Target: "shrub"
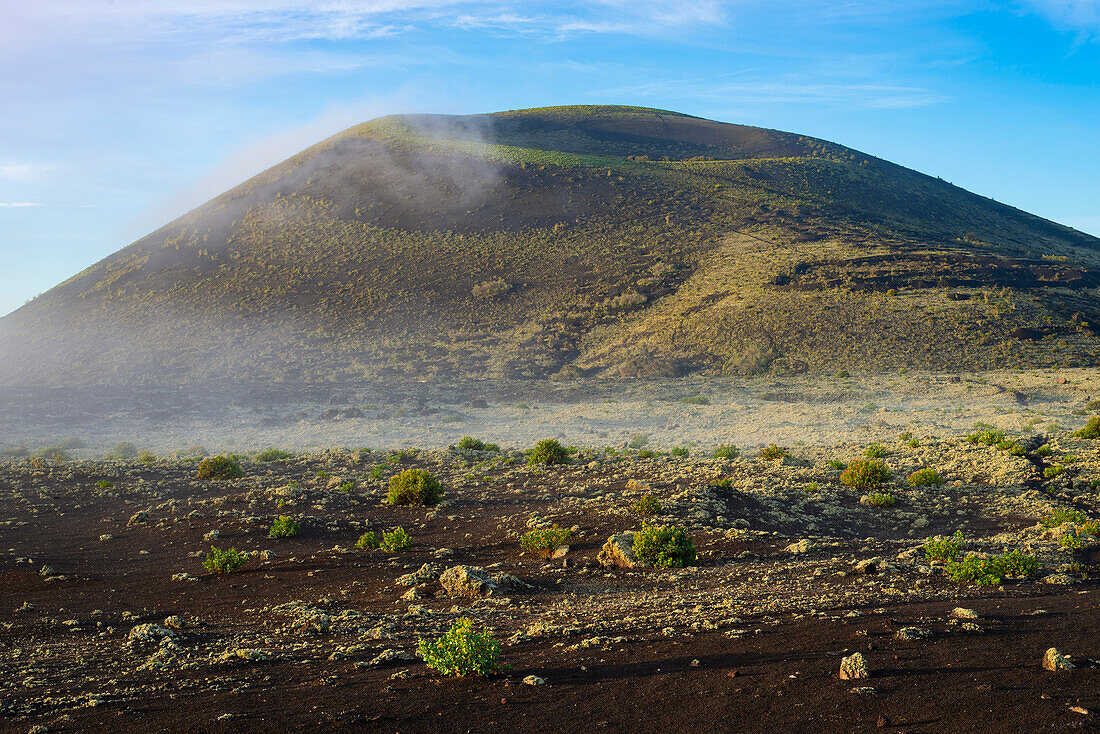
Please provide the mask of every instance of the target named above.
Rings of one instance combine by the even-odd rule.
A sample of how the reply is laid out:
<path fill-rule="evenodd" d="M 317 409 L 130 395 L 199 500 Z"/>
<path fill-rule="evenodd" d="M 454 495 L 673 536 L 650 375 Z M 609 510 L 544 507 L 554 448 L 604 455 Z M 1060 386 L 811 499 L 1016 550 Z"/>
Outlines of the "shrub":
<path fill-rule="evenodd" d="M 698 396 L 693 396 L 681 398 L 679 402 L 685 404 L 706 406 L 710 405 L 710 399 L 702 395 L 696 395 Z"/>
<path fill-rule="evenodd" d="M 1095 411 L 1100 410 L 1100 400 L 1092 400 L 1087 402 L 1085 408 L 1089 410 Z"/>
<path fill-rule="evenodd" d="M 204 459 L 200 464 L 196 475 L 196 479 L 210 479 L 227 480 L 242 477 L 244 474 L 239 464 L 230 457 L 222 456 L 217 456 Z"/>
<path fill-rule="evenodd" d="M 972 434 L 968 435 L 966 440 L 970 443 L 975 444 L 982 444 L 992 446 L 997 444 L 1005 440 L 1005 436 L 1003 431 L 990 429 L 984 429 Z"/>
<path fill-rule="evenodd" d="M 1034 451 L 1035 455 L 1039 457 L 1044 458 L 1051 456 L 1053 452 L 1048 444 L 1043 444 Z"/>
<path fill-rule="evenodd" d="M 101 489 L 111 489 L 114 485 L 108 480 L 99 480 L 96 484 L 97 487 Z"/>
<path fill-rule="evenodd" d="M 425 470 L 417 469 L 408 469 L 394 476 L 389 480 L 389 490 L 387 500 L 390 505 L 416 505 L 423 506 L 437 504 L 442 494 L 441 484 L 435 477 Z"/>
<path fill-rule="evenodd" d="M 545 439 L 538 442 L 535 447 L 528 452 L 528 465 L 546 464 L 548 465 L 561 464 L 565 464 L 569 462 L 569 458 L 568 451 L 555 439 Z"/>
<path fill-rule="evenodd" d="M 761 458 L 770 460 L 781 459 L 789 455 L 789 451 L 786 447 L 782 447 L 775 444 L 770 444 L 760 451 L 760 456 Z"/>
<path fill-rule="evenodd" d="M 297 536 L 300 530 L 300 525 L 298 521 L 288 516 L 281 516 L 274 521 L 269 530 L 268 537 L 275 538 L 287 538 Z"/>
<path fill-rule="evenodd" d="M 1100 521 L 1092 520 L 1083 523 L 1078 527 L 1081 533 L 1093 536 L 1100 540 Z"/>
<path fill-rule="evenodd" d="M 371 467 L 370 476 L 371 478 L 377 480 L 382 480 L 383 472 L 385 468 L 385 464 L 376 464 Z"/>
<path fill-rule="evenodd" d="M 1082 513 L 1074 509 L 1062 508 L 1057 508 L 1052 516 L 1039 520 L 1044 527 L 1051 528 L 1057 527 L 1065 523 L 1072 523 L 1080 525 L 1087 522 L 1087 517 Z"/>
<path fill-rule="evenodd" d="M 136 457 L 138 453 L 136 446 L 132 443 L 127 441 L 122 441 L 115 445 L 115 447 L 105 455 L 108 460 L 116 460 L 120 461 L 130 459 Z"/>
<path fill-rule="evenodd" d="M 533 530 L 523 535 L 520 539 L 520 544 L 523 550 L 548 558 L 573 535 L 571 530 L 555 525 L 551 528 L 545 528 Z"/>
<path fill-rule="evenodd" d="M 874 488 L 890 478 L 890 471 L 886 464 L 881 461 L 857 459 L 851 462 L 840 477 L 840 482 L 848 486 L 859 488 Z"/>
<path fill-rule="evenodd" d="M 628 443 L 628 448 L 633 449 L 640 449 L 648 443 L 649 439 L 649 434 L 635 434 L 630 439 Z"/>
<path fill-rule="evenodd" d="M 472 289 L 472 295 L 477 298 L 486 299 L 490 299 L 508 292 L 511 288 L 511 285 L 502 279 L 496 279 L 481 283 Z"/>
<path fill-rule="evenodd" d="M 1036 557 L 1023 553 L 1020 549 L 1016 548 L 995 559 L 1005 575 L 1011 577 L 1034 577 L 1039 573 L 1040 564 Z"/>
<path fill-rule="evenodd" d="M 1083 544 L 1076 529 L 1065 532 L 1059 537 L 1059 543 L 1061 547 L 1072 550 L 1076 550 L 1081 548 Z"/>
<path fill-rule="evenodd" d="M 809 494 L 815 494 L 819 492 L 819 486 L 816 481 L 812 481 L 803 487 L 803 491 Z"/>
<path fill-rule="evenodd" d="M 846 467 L 846 464 L 844 462 L 837 460 L 830 460 L 827 464 L 830 468 L 843 471 Z"/>
<path fill-rule="evenodd" d="M 945 481 L 934 468 L 925 468 L 913 472 L 908 476 L 907 480 L 910 485 L 914 487 L 925 486 L 942 486 Z"/>
<path fill-rule="evenodd" d="M 203 561 L 203 566 L 212 573 L 217 574 L 233 573 L 239 570 L 243 565 L 247 558 L 245 554 L 232 547 L 224 551 L 212 546 Z"/>
<path fill-rule="evenodd" d="M 672 456 L 685 458 L 689 456 L 689 449 L 685 447 L 675 447 L 669 452 Z"/>
<path fill-rule="evenodd" d="M 1016 456 L 1024 456 L 1027 452 L 1016 441 L 1007 439 L 997 443 L 997 448 L 1010 454 Z"/>
<path fill-rule="evenodd" d="M 1047 467 L 1043 470 L 1043 478 L 1051 479 L 1055 478 L 1063 474 L 1065 470 L 1064 466 L 1058 465 Z"/>
<path fill-rule="evenodd" d="M 1072 434 L 1076 437 L 1088 439 L 1096 439 L 1100 438 L 1100 416 L 1095 416 L 1090 418 L 1086 425 Z"/>
<path fill-rule="evenodd" d="M 631 508 L 635 514 L 641 517 L 648 517 L 662 513 L 662 507 L 658 500 L 649 494 L 645 494 L 631 505 Z"/>
<path fill-rule="evenodd" d="M 360 536 L 356 543 L 356 547 L 363 550 L 374 549 L 378 549 L 380 545 L 379 540 L 375 532 L 367 531 Z"/>
<path fill-rule="evenodd" d="M 488 676 L 500 671 L 498 660 L 500 649 L 499 643 L 486 633 L 474 632 L 469 618 L 459 618 L 445 634 L 433 642 L 428 642 L 420 637 L 418 641 L 418 649 L 426 664 L 439 672 L 449 676 Z"/>
<path fill-rule="evenodd" d="M 954 535 L 948 538 L 938 535 L 928 539 L 924 547 L 925 558 L 930 561 L 953 561 L 956 557 L 960 548 L 964 542 L 964 537 L 962 531 L 957 531 Z"/>
<path fill-rule="evenodd" d="M 380 549 L 388 553 L 398 553 L 407 550 L 411 544 L 411 538 L 403 528 L 399 527 L 393 530 L 383 533 L 379 545 Z"/>
<path fill-rule="evenodd" d="M 973 584 L 979 586 L 994 586 L 1002 584 L 1005 577 L 1003 569 L 995 560 L 982 558 L 972 555 L 961 561 L 950 561 L 946 564 L 945 571 L 948 578 L 953 582 L 960 584 Z"/>
<path fill-rule="evenodd" d="M 733 459 L 739 457 L 739 450 L 735 445 L 729 444 L 724 445 L 719 445 L 712 454 L 713 458 L 726 459 Z"/>
<path fill-rule="evenodd" d="M 32 455 L 36 458 L 59 462 L 71 461 L 70 455 L 61 447 L 56 446 L 44 448 L 36 452 Z"/>
<path fill-rule="evenodd" d="M 889 451 L 881 444 L 876 443 L 869 446 L 864 452 L 864 456 L 868 458 L 882 458 L 888 455 Z"/>
<path fill-rule="evenodd" d="M 271 447 L 259 452 L 256 456 L 256 461 L 261 462 L 271 462 L 284 461 L 292 457 L 292 453 Z"/>
<path fill-rule="evenodd" d="M 345 481 L 338 486 L 337 490 L 345 493 L 350 492 L 355 488 L 355 483 L 352 481 Z"/>
<path fill-rule="evenodd" d="M 915 448 L 919 447 L 920 443 L 918 439 L 914 438 L 907 441 L 907 446 L 911 448 Z"/>
<path fill-rule="evenodd" d="M 656 526 L 650 525 L 635 534 L 633 540 L 633 551 L 638 558 L 652 566 L 660 568 L 685 567 L 693 564 L 696 558 L 696 551 L 690 538 L 683 527 L 669 526 Z"/>
<path fill-rule="evenodd" d="M 895 504 L 895 498 L 890 492 L 882 493 L 871 492 L 868 496 L 867 500 L 869 504 L 880 507 L 891 506 Z"/>
<path fill-rule="evenodd" d="M 155 463 L 157 457 L 151 452 L 147 451 L 142 451 L 137 458 L 138 461 L 143 464 L 148 465 Z"/>
<path fill-rule="evenodd" d="M 457 444 L 457 448 L 465 450 L 500 452 L 499 446 L 495 444 L 485 442 L 467 435 L 462 438 Z"/>

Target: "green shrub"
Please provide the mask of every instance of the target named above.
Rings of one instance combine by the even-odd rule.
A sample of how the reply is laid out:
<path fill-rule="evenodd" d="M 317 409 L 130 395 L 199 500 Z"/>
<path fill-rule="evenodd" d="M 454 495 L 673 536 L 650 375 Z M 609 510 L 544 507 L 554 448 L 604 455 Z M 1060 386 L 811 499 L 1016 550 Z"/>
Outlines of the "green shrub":
<path fill-rule="evenodd" d="M 367 531 L 362 534 L 358 539 L 356 543 L 356 547 L 363 550 L 374 549 L 378 549 L 380 546 L 380 542 L 375 532 Z"/>
<path fill-rule="evenodd" d="M 370 473 L 370 477 L 375 480 L 381 480 L 384 472 L 385 466 L 384 464 L 376 464 L 372 466 Z"/>
<path fill-rule="evenodd" d="M 1022 456 L 1026 455 L 1026 451 L 1016 441 L 1007 439 L 998 443 L 997 446 L 1000 450 L 1005 451 L 1011 455 L 1018 456 Z"/>
<path fill-rule="evenodd" d="M 524 534 L 520 539 L 520 544 L 523 550 L 547 558 L 553 554 L 559 547 L 566 543 L 572 534 L 571 530 L 555 525 L 551 528 L 536 529 Z"/>
<path fill-rule="evenodd" d="M 739 449 L 735 446 L 731 444 L 726 444 L 724 445 L 719 445 L 714 451 L 712 455 L 713 458 L 724 459 L 736 459 L 739 455 Z"/>
<path fill-rule="evenodd" d="M 890 492 L 882 493 L 872 492 L 868 494 L 867 500 L 869 504 L 880 507 L 893 506 L 895 503 L 895 498 Z"/>
<path fill-rule="evenodd" d="M 645 494 L 631 505 L 632 511 L 637 515 L 644 518 L 656 515 L 661 513 L 663 508 L 657 499 L 649 494 Z"/>
<path fill-rule="evenodd" d="M 911 448 L 915 448 L 919 447 L 920 443 L 918 439 L 914 438 L 907 441 L 907 446 Z"/>
<path fill-rule="evenodd" d="M 964 542 L 964 537 L 962 531 L 957 531 L 954 535 L 949 538 L 938 535 L 928 539 L 924 547 L 924 554 L 926 559 L 930 561 L 953 561 L 956 557 L 960 549 Z"/>
<path fill-rule="evenodd" d="M 123 441 L 116 444 L 114 448 L 105 455 L 108 460 L 116 460 L 120 461 L 135 458 L 139 452 L 133 443 L 127 441 Z"/>
<path fill-rule="evenodd" d="M 675 447 L 669 452 L 672 456 L 685 458 L 689 456 L 689 449 L 685 447 Z"/>
<path fill-rule="evenodd" d="M 424 506 L 437 504 L 442 494 L 441 484 L 435 477 L 425 470 L 417 469 L 408 469 L 390 478 L 388 495 L 387 500 L 390 505 L 415 505 Z"/>
<path fill-rule="evenodd" d="M 399 527 L 391 531 L 384 532 L 380 541 L 379 546 L 382 551 L 389 553 L 398 553 L 407 550 L 411 544 L 411 538 L 403 528 Z"/>
<path fill-rule="evenodd" d="M 297 536 L 300 530 L 300 525 L 298 521 L 291 517 L 287 516 L 281 516 L 274 521 L 269 530 L 268 537 L 275 538 L 287 538 Z"/>
<path fill-rule="evenodd" d="M 1044 478 L 1051 479 L 1056 478 L 1065 472 L 1065 467 L 1060 465 L 1056 465 L 1054 466 L 1046 467 L 1043 471 Z"/>
<path fill-rule="evenodd" d="M 1044 458 L 1051 456 L 1053 452 L 1048 444 L 1044 444 L 1034 450 L 1034 454 L 1039 457 Z"/>
<path fill-rule="evenodd" d="M 445 634 L 433 642 L 428 642 L 420 637 L 418 641 L 418 649 L 426 664 L 444 675 L 453 676 L 489 676 L 500 671 L 498 660 L 500 649 L 499 643 L 486 633 L 473 632 L 471 620 L 460 617 Z"/>
<path fill-rule="evenodd" d="M 851 462 L 840 477 L 840 482 L 848 486 L 859 488 L 873 488 L 890 479 L 890 471 L 886 464 L 878 460 L 872 460 L 856 459 Z"/>
<path fill-rule="evenodd" d="M 864 455 L 867 458 L 882 458 L 889 455 L 889 451 L 881 444 L 876 443 L 871 445 L 865 450 Z"/>
<path fill-rule="evenodd" d="M 62 447 L 54 446 L 42 449 L 34 453 L 33 457 L 58 462 L 72 461 L 71 456 Z"/>
<path fill-rule="evenodd" d="M 1020 549 L 1016 548 L 994 559 L 1007 577 L 1034 577 L 1039 573 L 1040 564 L 1036 557 L 1023 553 Z"/>
<path fill-rule="evenodd" d="M 1090 535 L 1100 540 L 1100 521 L 1090 520 L 1079 525 L 1080 533 Z"/>
<path fill-rule="evenodd" d="M 155 463 L 157 458 L 152 452 L 146 451 L 142 451 L 137 458 L 138 461 L 143 464 L 148 465 Z"/>
<path fill-rule="evenodd" d="M 789 455 L 789 451 L 786 447 L 782 447 L 775 444 L 770 444 L 760 451 L 760 458 L 770 460 L 781 459 Z"/>
<path fill-rule="evenodd" d="M 1002 584 L 1005 577 L 1003 569 L 994 559 L 986 559 L 971 555 L 960 561 L 948 561 L 945 567 L 946 576 L 953 582 L 960 584 L 971 584 L 979 586 L 996 586 Z"/>
<path fill-rule="evenodd" d="M 803 491 L 808 494 L 815 494 L 819 492 L 819 486 L 816 481 L 812 481 L 803 487 Z"/>
<path fill-rule="evenodd" d="M 1083 524 L 1087 522 L 1087 516 L 1080 512 L 1074 509 L 1064 508 L 1057 508 L 1051 516 L 1039 520 L 1043 526 L 1049 528 L 1057 527 L 1065 523 L 1073 523 L 1079 525 Z"/>
<path fill-rule="evenodd" d="M 633 542 L 633 551 L 636 556 L 649 565 L 660 568 L 685 567 L 693 564 L 696 558 L 696 551 L 690 538 L 683 527 L 648 525 L 634 535 Z"/>
<path fill-rule="evenodd" d="M 97 487 L 101 489 L 111 489 L 114 485 L 108 480 L 99 480 L 96 484 Z"/>
<path fill-rule="evenodd" d="M 636 458 L 652 458 L 657 457 L 658 453 L 652 450 L 648 449 L 639 450 L 635 455 Z"/>
<path fill-rule="evenodd" d="M 647 444 L 649 440 L 649 434 L 634 434 L 628 442 L 628 448 L 633 449 L 639 449 Z"/>
<path fill-rule="evenodd" d="M 830 468 L 843 471 L 847 466 L 844 462 L 837 460 L 830 460 L 827 464 Z"/>
<path fill-rule="evenodd" d="M 1090 418 L 1086 425 L 1072 434 L 1076 437 L 1088 439 L 1096 439 L 1100 438 L 1100 416 L 1095 416 Z"/>
<path fill-rule="evenodd" d="M 460 439 L 456 446 L 460 449 L 467 450 L 482 451 L 499 452 L 500 449 L 498 445 L 491 443 L 487 443 L 479 439 L 476 439 L 468 435 Z"/>
<path fill-rule="evenodd" d="M 1063 533 L 1059 538 L 1059 545 L 1064 548 L 1075 550 L 1080 549 L 1083 544 L 1075 527 L 1074 529 L 1065 531 Z"/>
<path fill-rule="evenodd" d="M 233 548 L 223 551 L 212 546 L 203 561 L 203 566 L 212 573 L 217 574 L 233 573 L 239 570 L 248 558 L 245 554 Z"/>
<path fill-rule="evenodd" d="M 910 485 L 914 487 L 925 486 L 942 486 L 945 481 L 934 468 L 925 468 L 913 472 L 908 476 L 907 480 Z"/>
<path fill-rule="evenodd" d="M 906 431 L 899 434 L 899 440 L 907 441 L 913 438 L 913 435 L 911 431 Z"/>
<path fill-rule="evenodd" d="M 534 448 L 528 451 L 528 464 L 532 465 L 545 464 L 549 465 L 560 464 L 565 464 L 569 462 L 569 458 L 568 451 L 555 439 L 545 439 L 538 442 Z"/>
<path fill-rule="evenodd" d="M 338 486 L 338 491 L 346 493 L 350 492 L 355 488 L 356 484 L 352 481 L 345 481 Z"/>
<path fill-rule="evenodd" d="M 693 396 L 681 398 L 680 402 L 684 404 L 706 406 L 711 405 L 709 398 L 701 395 Z"/>
<path fill-rule="evenodd" d="M 1005 440 L 1005 435 L 1003 431 L 990 429 L 985 429 L 969 435 L 966 440 L 970 443 L 975 444 L 982 444 L 992 446 L 997 444 Z"/>
<path fill-rule="evenodd" d="M 204 459 L 200 464 L 196 475 L 196 479 L 211 479 L 226 480 L 243 477 L 244 473 L 238 463 L 230 457 L 222 456 L 217 456 Z"/>
<path fill-rule="evenodd" d="M 259 452 L 256 456 L 256 461 L 261 462 L 273 462 L 284 461 L 292 457 L 292 453 L 271 447 Z"/>
<path fill-rule="evenodd" d="M 1090 400 L 1085 406 L 1087 410 L 1095 411 L 1100 410 L 1100 400 Z"/>

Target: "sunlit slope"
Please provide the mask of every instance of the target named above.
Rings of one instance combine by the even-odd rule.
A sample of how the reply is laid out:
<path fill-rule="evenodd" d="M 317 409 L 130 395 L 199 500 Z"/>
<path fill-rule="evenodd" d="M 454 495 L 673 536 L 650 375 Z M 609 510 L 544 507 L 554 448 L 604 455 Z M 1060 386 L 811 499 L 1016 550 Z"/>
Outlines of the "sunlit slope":
<path fill-rule="evenodd" d="M 564 107 L 463 117 L 415 116 L 380 118 L 328 139 L 258 176 L 87 269 L 1 321 L 0 379 L 8 383 L 76 384 L 129 381 L 423 379 L 662 375 L 914 367 L 959 369 L 1051 364 L 1093 364 L 1100 346 L 1091 329 L 1100 321 L 1098 240 L 907 169 L 825 141 L 642 108 Z"/>

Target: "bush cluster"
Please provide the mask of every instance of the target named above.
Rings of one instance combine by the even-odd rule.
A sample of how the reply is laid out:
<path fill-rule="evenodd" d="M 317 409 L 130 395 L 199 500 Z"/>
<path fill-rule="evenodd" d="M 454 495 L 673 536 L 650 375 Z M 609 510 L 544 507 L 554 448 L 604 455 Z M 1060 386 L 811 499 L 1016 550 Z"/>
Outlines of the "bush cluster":
<path fill-rule="evenodd" d="M 924 547 L 925 558 L 930 561 L 938 561 L 945 562 L 954 560 L 964 542 L 964 537 L 961 529 L 949 538 L 938 535 L 928 539 Z"/>
<path fill-rule="evenodd" d="M 422 506 L 433 505 L 439 502 L 442 492 L 441 484 L 435 477 L 426 470 L 416 469 L 407 469 L 399 474 L 392 476 L 389 482 L 389 488 L 387 500 L 390 505 L 415 505 Z"/>
<path fill-rule="evenodd" d="M 713 458 L 728 459 L 733 459 L 738 457 L 739 451 L 735 445 L 729 444 L 719 445 L 712 454 Z"/>
<path fill-rule="evenodd" d="M 872 492 L 868 494 L 867 499 L 868 503 L 874 506 L 882 507 L 893 506 L 896 500 L 892 494 L 888 492 L 882 493 Z"/>
<path fill-rule="evenodd" d="M 358 539 L 356 543 L 356 547 L 362 550 L 378 549 L 380 545 L 380 542 L 375 532 L 371 531 L 366 531 Z"/>
<path fill-rule="evenodd" d="M 261 462 L 274 462 L 287 460 L 292 457 L 292 453 L 271 447 L 259 452 L 256 456 L 256 461 Z"/>
<path fill-rule="evenodd" d="M 482 451 L 499 452 L 500 448 L 497 444 L 487 443 L 479 439 L 476 439 L 468 435 L 462 438 L 456 445 L 460 449 L 467 450 Z"/>
<path fill-rule="evenodd" d="M 683 527 L 647 525 L 633 536 L 633 551 L 636 557 L 652 566 L 660 568 L 685 567 L 693 564 L 696 558 L 696 551 L 690 538 Z"/>
<path fill-rule="evenodd" d="M 882 458 L 888 455 L 889 451 L 881 444 L 877 443 L 869 446 L 864 452 L 864 456 L 868 458 Z"/>
<path fill-rule="evenodd" d="M 572 530 L 555 526 L 548 528 L 536 529 L 524 534 L 520 539 L 520 544 L 523 550 L 547 558 L 553 554 L 555 550 L 567 542 L 572 534 Z"/>
<path fill-rule="evenodd" d="M 857 488 L 874 488 L 891 478 L 890 470 L 884 462 L 877 460 L 856 459 L 852 461 L 840 476 L 840 483 Z"/>
<path fill-rule="evenodd" d="M 203 561 L 203 566 L 212 573 L 217 574 L 233 573 L 239 570 L 247 559 L 247 555 L 231 547 L 224 551 L 212 546 Z"/>
<path fill-rule="evenodd" d="M 1095 416 L 1090 418 L 1086 425 L 1073 434 L 1076 437 L 1088 439 L 1096 439 L 1100 438 L 1100 416 Z"/>
<path fill-rule="evenodd" d="M 637 515 L 644 518 L 653 516 L 661 513 L 663 508 L 657 499 L 649 494 L 645 494 L 631 505 L 632 511 Z"/>
<path fill-rule="evenodd" d="M 770 444 L 760 451 L 760 456 L 761 458 L 770 460 L 781 459 L 789 455 L 789 451 L 786 447 L 782 447 L 775 444 Z"/>
<path fill-rule="evenodd" d="M 418 642 L 418 649 L 422 658 L 428 666 L 448 676 L 489 676 L 499 671 L 500 667 L 498 663 L 500 644 L 487 634 L 473 631 L 471 621 L 467 618 L 461 618 L 443 635 L 432 643 L 420 638 Z"/>
<path fill-rule="evenodd" d="M 925 468 L 912 472 L 907 478 L 908 483 L 913 487 L 926 486 L 942 486 L 945 480 L 942 477 L 935 469 L 929 468 Z"/>
<path fill-rule="evenodd" d="M 379 543 L 379 548 L 383 551 L 389 553 L 398 553 L 407 550 L 411 545 L 411 538 L 403 528 L 399 527 L 391 531 L 384 532 Z"/>
<path fill-rule="evenodd" d="M 217 456 L 203 459 L 199 466 L 196 478 L 201 480 L 206 479 L 228 480 L 245 476 L 238 462 L 226 456 Z"/>
<path fill-rule="evenodd" d="M 982 557 L 975 555 L 969 555 L 961 561 L 950 560 L 944 568 L 948 578 L 955 583 L 983 586 L 992 586 L 1001 584 L 1008 577 L 1033 577 L 1039 573 L 1039 562 L 1037 558 L 1024 553 L 1017 548 L 999 556 Z"/>
<path fill-rule="evenodd" d="M 534 448 L 528 451 L 528 465 L 544 464 L 549 465 L 569 463 L 569 454 L 566 448 L 561 445 L 556 439 L 545 439 L 538 442 Z"/>
<path fill-rule="evenodd" d="M 284 538 L 295 537 L 300 532 L 300 523 L 292 517 L 286 516 L 281 516 L 274 521 L 269 530 L 269 537 L 274 538 Z"/>

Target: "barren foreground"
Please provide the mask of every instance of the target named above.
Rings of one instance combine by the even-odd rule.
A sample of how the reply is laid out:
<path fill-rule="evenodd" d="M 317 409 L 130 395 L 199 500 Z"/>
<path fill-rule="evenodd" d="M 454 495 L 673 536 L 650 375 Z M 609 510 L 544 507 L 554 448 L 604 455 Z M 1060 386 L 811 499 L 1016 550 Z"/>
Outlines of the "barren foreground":
<path fill-rule="evenodd" d="M 963 434 L 936 438 L 895 437 L 870 450 L 891 472 L 874 494 L 891 497 L 894 504 L 872 505 L 869 490 L 841 483 L 841 467 L 868 454 L 867 443 L 794 447 L 782 458 L 764 459 L 755 450 L 716 460 L 709 448 L 684 456 L 583 448 L 565 465 L 529 466 L 520 451 L 333 450 L 262 462 L 241 456 L 244 478 L 198 481 L 195 459 L 128 461 L 19 459 L 0 465 L 0 729 L 14 731 L 269 731 L 278 730 L 433 731 L 811 731 L 1006 732 L 1095 727 L 1100 706 L 1100 542 L 1087 530 L 1100 513 L 1100 442 L 1041 430 L 997 445 L 968 442 Z M 652 522 L 685 526 L 699 552 L 696 566 L 657 570 L 600 552 L 609 537 L 643 526 L 630 506 L 647 493 L 662 505 Z M 501 641 L 505 672 L 493 678 L 444 679 L 416 657 L 417 639 L 437 637 L 463 616 Z M 961 552 L 991 557 L 1015 550 L 1038 559 L 1039 567 L 989 587 L 952 581 L 945 564 L 925 558 L 927 537 L 962 532 Z M 406 468 L 425 468 L 443 481 L 443 501 L 435 507 L 391 507 L 385 503 L 387 477 Z M 574 530 L 567 552 L 550 560 L 520 551 L 521 534 L 554 525 Z M 410 549 L 396 554 L 355 548 L 360 534 L 399 526 L 413 538 Z M 202 554 L 213 546 L 250 552 L 241 571 L 216 576 L 203 569 Z M 842 658 L 859 651 L 870 677 L 845 681 L 838 676 Z M 281 514 L 301 522 L 296 538 L 270 538 L 267 531 Z M 439 575 L 463 565 L 475 583 L 446 590 Z M 1040 663 L 1051 646 L 1067 656 L 1074 669 L 1046 671 Z M 943 485 L 911 486 L 906 477 L 925 467 L 939 472 Z"/>

